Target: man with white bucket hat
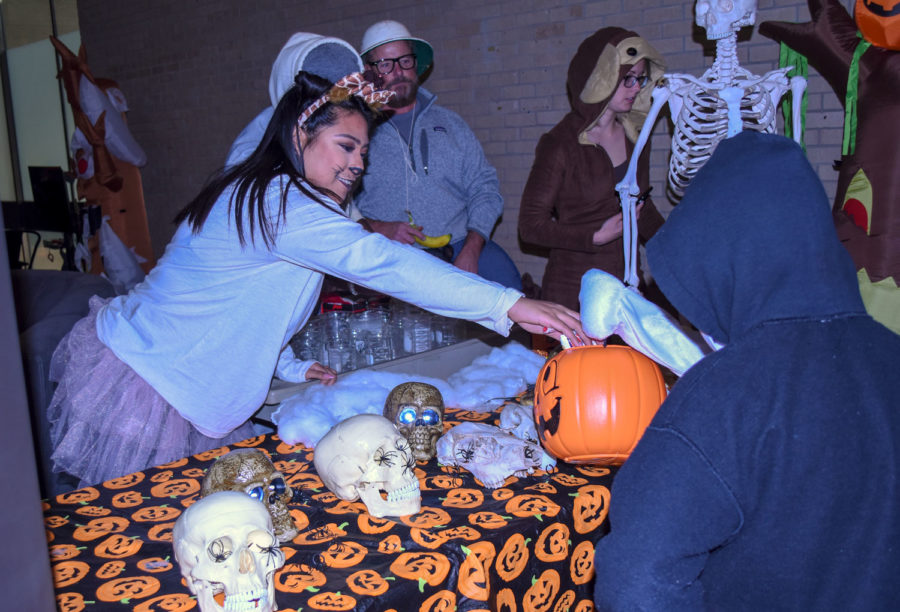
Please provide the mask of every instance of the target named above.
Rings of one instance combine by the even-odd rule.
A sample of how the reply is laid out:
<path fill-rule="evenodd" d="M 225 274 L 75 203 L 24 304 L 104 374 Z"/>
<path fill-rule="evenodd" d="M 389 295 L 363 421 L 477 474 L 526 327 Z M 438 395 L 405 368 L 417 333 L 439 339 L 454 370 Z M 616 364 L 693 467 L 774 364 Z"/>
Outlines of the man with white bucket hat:
<path fill-rule="evenodd" d="M 431 69 L 434 49 L 426 40 L 412 36 L 404 24 L 388 20 L 374 23 L 363 35 L 361 53 L 365 66 L 380 75 L 383 87 L 397 94 L 389 104 L 390 118 L 377 128 L 370 142 L 368 167 L 355 201 L 363 225 L 396 241 L 412 245 L 428 236 L 451 235 L 450 244 L 434 253 L 451 261 L 459 268 L 512 288 L 521 290 L 521 279 L 514 263 L 500 246 L 489 238 L 504 208 L 496 171 L 487 160 L 475 135 L 459 115 L 435 103 L 436 96 L 419 85 L 419 78 Z"/>

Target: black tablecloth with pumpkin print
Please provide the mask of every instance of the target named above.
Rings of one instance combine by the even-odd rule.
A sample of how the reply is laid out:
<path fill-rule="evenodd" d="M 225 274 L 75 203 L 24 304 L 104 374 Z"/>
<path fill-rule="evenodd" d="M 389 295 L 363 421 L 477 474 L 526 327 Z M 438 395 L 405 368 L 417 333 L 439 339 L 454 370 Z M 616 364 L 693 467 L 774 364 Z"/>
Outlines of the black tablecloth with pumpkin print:
<path fill-rule="evenodd" d="M 141 611 L 197 609 L 197 604 L 184 583 L 172 552 L 171 535 L 176 518 L 197 498 L 205 471 L 217 457 L 239 446 L 265 449 L 295 492 L 290 511 L 301 533 L 282 546 L 287 562 L 275 575 L 276 600 L 281 610 L 462 611 L 592 611 L 593 555 L 595 542 L 608 531 L 606 517 L 614 468 L 559 463 L 555 472 L 537 472 L 529 478 L 509 477 L 500 489 L 485 489 L 470 473 L 432 461 L 416 464 L 422 492 L 422 509 L 418 514 L 393 520 L 370 517 L 362 503 L 341 501 L 325 488 L 315 471 L 310 448 L 282 443 L 277 436 L 268 434 L 45 500 L 44 513 L 58 604 L 61 611 L 128 609 Z M 446 428 L 463 421 L 498 422 L 498 412 L 479 413 L 447 409 Z"/>

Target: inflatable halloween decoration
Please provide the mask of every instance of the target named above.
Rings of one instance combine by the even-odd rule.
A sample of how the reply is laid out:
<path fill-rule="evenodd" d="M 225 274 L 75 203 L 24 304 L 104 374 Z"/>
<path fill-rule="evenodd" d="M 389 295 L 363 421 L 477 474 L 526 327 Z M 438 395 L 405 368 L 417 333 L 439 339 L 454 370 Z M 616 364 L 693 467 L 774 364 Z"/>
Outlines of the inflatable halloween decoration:
<path fill-rule="evenodd" d="M 547 361 L 536 381 L 534 415 L 542 445 L 550 453 L 558 458 L 571 463 L 621 464 L 627 459 L 666 396 L 667 392 L 660 369 L 652 360 L 630 347 L 594 345 L 565 349 Z"/>
<path fill-rule="evenodd" d="M 855 20 L 865 39 L 873 44 L 886 49 L 900 51 L 900 0 L 856 0 L 855 9 Z"/>
<path fill-rule="evenodd" d="M 172 534 L 174 553 L 187 586 L 196 597 L 201 612 L 215 612 L 225 610 L 252 610 L 266 612 L 277 610 L 273 577 L 276 570 L 284 565 L 285 557 L 278 544 L 268 512 L 264 505 L 241 492 L 221 491 L 200 499 L 186 509 L 176 521 Z M 224 606 L 220 606 L 214 596 L 224 592 Z"/>
<path fill-rule="evenodd" d="M 900 51 L 896 50 L 900 36 L 900 2 L 885 0 L 862 0 L 856 4 L 856 24 L 838 0 L 809 0 L 811 21 L 805 23 L 765 22 L 760 25 L 760 33 L 784 44 L 807 57 L 809 62 L 825 79 L 845 105 L 845 134 L 833 214 L 838 235 L 856 264 L 862 296 L 870 315 L 900 334 L 900 290 L 896 287 L 900 274 L 900 173 L 896 170 L 900 162 Z M 862 31 L 864 39 L 858 35 L 857 24 Z"/>
<path fill-rule="evenodd" d="M 623 207 L 623 236 L 626 264 L 625 283 L 636 287 L 639 280 L 636 267 L 637 231 L 635 208 L 641 196 L 637 181 L 637 162 L 662 109 L 668 103 L 674 124 L 667 187 L 675 197 L 680 198 L 695 175 L 712 154 L 719 142 L 746 129 L 773 133 L 776 129 L 777 104 L 789 89 L 792 93 L 793 135 L 799 144 L 802 137 L 800 110 L 802 95 L 806 88 L 806 80 L 801 77 L 786 77 L 791 67 L 777 69 L 759 76 L 740 66 L 737 49 L 737 33 L 741 28 L 754 25 L 756 18 L 757 0 L 733 0 L 725 1 L 697 0 L 695 6 L 695 24 L 705 30 L 707 39 L 716 43 L 716 55 L 712 66 L 698 78 L 688 74 L 664 73 L 652 93 L 652 106 L 638 138 L 625 176 L 616 187 Z"/>
<path fill-rule="evenodd" d="M 73 169 L 77 177 L 78 197 L 84 199 L 89 207 L 99 206 L 103 217 L 109 217 L 109 225 L 124 244 L 138 255 L 144 272 L 149 271 L 155 263 L 149 232 L 139 167 L 146 164 L 146 155 L 132 136 L 125 120 L 125 113 L 128 109 L 125 97 L 114 81 L 93 76 L 87 64 L 86 53 L 82 45 L 76 57 L 58 38 L 50 36 L 50 40 L 60 58 L 62 67 L 58 75 L 63 83 L 76 127 L 70 145 Z M 99 273 L 104 270 L 96 238 L 91 241 L 89 248 L 93 256 L 90 272 Z"/>
<path fill-rule="evenodd" d="M 406 382 L 394 387 L 385 400 L 383 415 L 393 423 L 409 443 L 416 460 L 427 461 L 436 456 L 435 444 L 443 432 L 444 401 L 439 390 L 432 385 L 421 382 Z"/>
<path fill-rule="evenodd" d="M 415 514 L 421 509 L 421 495 L 418 480 L 414 472 L 415 461 L 408 441 L 387 418 L 381 415 L 358 414 L 339 422 L 326 433 L 314 448 L 314 465 L 321 480 L 334 495 L 346 501 L 362 500 L 370 515 L 380 518 L 387 516 L 403 516 Z"/>
<path fill-rule="evenodd" d="M 201 495 L 205 497 L 220 491 L 236 491 L 244 493 L 261 502 L 268 508 L 276 536 L 280 542 L 288 542 L 297 535 L 297 529 L 290 515 L 288 504 L 293 494 L 291 488 L 287 485 L 283 474 L 277 470 L 267 455 L 262 450 L 251 448 L 233 450 L 226 454 L 217 458 L 206 474 L 202 484 Z"/>

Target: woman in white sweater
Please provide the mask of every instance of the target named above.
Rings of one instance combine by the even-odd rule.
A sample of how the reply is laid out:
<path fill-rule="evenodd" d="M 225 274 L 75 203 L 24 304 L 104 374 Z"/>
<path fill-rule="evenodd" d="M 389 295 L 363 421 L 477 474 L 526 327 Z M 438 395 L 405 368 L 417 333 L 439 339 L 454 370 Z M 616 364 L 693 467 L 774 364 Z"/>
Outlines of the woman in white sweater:
<path fill-rule="evenodd" d="M 363 172 L 373 118 L 369 104 L 383 103 L 390 92 L 378 92 L 359 75 L 350 75 L 334 86 L 315 75 L 299 72 L 295 84 L 281 100 L 257 150 L 243 162 L 219 173 L 175 219 L 180 225 L 159 263 L 131 293 L 108 300 L 92 299 L 91 311 L 56 348 L 50 376 L 60 383 L 49 409 L 55 468 L 79 477 L 84 486 L 253 436 L 248 419 L 261 406 L 274 373 L 289 373 L 295 379 L 334 381 L 335 372 L 317 363 L 295 361 L 288 342 L 313 312 L 325 273 L 377 290 L 443 315 L 475 321 L 506 336 L 513 322 L 532 332 L 568 336 L 575 344 L 584 336 L 577 313 L 558 305 L 524 298 L 522 294 L 465 272 L 419 250 L 368 232 L 346 216 L 345 203 Z"/>

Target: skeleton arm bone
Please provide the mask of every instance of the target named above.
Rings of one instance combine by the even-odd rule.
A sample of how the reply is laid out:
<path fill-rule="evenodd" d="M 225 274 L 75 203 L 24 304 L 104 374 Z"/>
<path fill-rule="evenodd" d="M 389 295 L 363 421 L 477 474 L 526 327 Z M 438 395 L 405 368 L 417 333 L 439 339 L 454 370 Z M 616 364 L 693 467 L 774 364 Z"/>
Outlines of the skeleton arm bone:
<path fill-rule="evenodd" d="M 802 146 L 803 131 L 803 123 L 801 113 L 802 98 L 807 86 L 807 81 L 804 77 L 797 76 L 790 78 L 790 87 L 792 94 L 792 132 L 794 141 L 798 144 Z"/>
<path fill-rule="evenodd" d="M 644 122 L 633 151 L 623 180 L 616 185 L 616 190 L 618 194 L 623 213 L 623 242 L 625 266 L 624 281 L 627 285 L 636 288 L 639 282 L 636 268 L 638 231 L 635 210 L 639 189 L 637 182 L 637 169 L 638 161 L 654 127 L 660 111 L 670 97 L 672 93 L 666 85 L 655 87 L 651 95 L 652 104 L 647 117 Z"/>

